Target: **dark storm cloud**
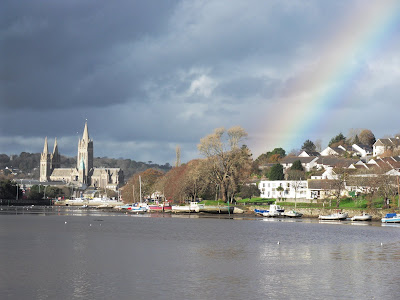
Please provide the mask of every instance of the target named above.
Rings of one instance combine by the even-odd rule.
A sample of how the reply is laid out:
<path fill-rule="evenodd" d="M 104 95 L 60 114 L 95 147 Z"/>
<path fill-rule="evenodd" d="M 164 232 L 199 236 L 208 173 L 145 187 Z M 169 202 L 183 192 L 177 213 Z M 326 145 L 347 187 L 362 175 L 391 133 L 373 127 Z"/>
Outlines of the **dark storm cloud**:
<path fill-rule="evenodd" d="M 182 145 L 182 156 L 189 159 L 195 157 L 197 141 L 217 127 L 241 125 L 252 135 L 263 137 L 267 134 L 257 123 L 274 113 L 270 104 L 285 102 L 281 94 L 311 65 L 318 59 L 320 45 L 329 40 L 338 20 L 348 11 L 349 4 L 335 1 L 300 0 L 204 1 L 165 0 L 161 1 L 91 1 L 87 0 L 55 1 L 0 1 L 0 145 L 5 153 L 18 153 L 22 151 L 38 152 L 42 150 L 44 137 L 58 137 L 62 154 L 75 155 L 77 141 L 87 118 L 90 132 L 95 142 L 95 155 L 114 157 L 118 156 L 162 162 L 173 162 L 176 143 Z M 382 61 L 381 66 L 371 69 L 365 84 L 353 83 L 358 88 L 347 96 L 365 110 L 362 99 L 376 99 L 388 103 L 397 90 L 397 79 L 390 83 L 384 99 L 378 96 L 397 69 L 397 52 L 394 48 L 392 63 Z M 394 65 L 388 71 L 386 65 Z"/>
<path fill-rule="evenodd" d="M 23 3 L 12 1 L 6 2 L 1 3 L 1 48 L 2 66 L 0 75 L 2 95 L 1 99 L 3 107 L 13 109 L 20 107 L 35 109 L 48 109 L 73 105 L 88 106 L 103 106 L 126 101 L 129 97 L 138 98 L 143 97 L 140 88 L 140 74 L 128 73 L 124 70 L 113 69 L 112 66 L 122 61 L 124 57 L 112 57 L 114 47 L 149 35 L 156 36 L 163 30 L 169 12 L 173 7 L 174 1 L 121 1 L 117 3 L 109 1 L 27 1 Z"/>

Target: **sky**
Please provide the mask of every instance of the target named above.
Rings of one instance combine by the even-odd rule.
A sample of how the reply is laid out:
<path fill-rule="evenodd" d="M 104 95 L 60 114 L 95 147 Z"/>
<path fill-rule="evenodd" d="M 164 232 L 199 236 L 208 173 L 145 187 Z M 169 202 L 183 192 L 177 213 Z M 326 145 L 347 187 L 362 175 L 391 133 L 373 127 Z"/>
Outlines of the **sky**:
<path fill-rule="evenodd" d="M 393 0 L 366 1 L 362 0 L 331 1 L 309 0 L 216 0 L 210 1 L 188 0 L 117 0 L 64 0 L 52 1 L 28 0 L 24 1 L 2 0 L 0 6 L 0 154 L 41 153 L 47 135 L 51 151 L 56 136 L 60 153 L 67 156 L 76 156 L 78 139 L 82 136 L 84 125 L 87 119 L 90 137 L 94 142 L 94 157 L 128 158 L 138 161 L 174 164 L 177 144 L 181 149 L 181 163 L 201 156 L 197 149 L 200 139 L 220 127 L 228 128 L 239 125 L 249 134 L 245 142 L 255 157 L 280 146 L 288 152 L 300 148 L 305 140 L 322 141 L 323 149 L 332 137 L 341 132 L 345 135 L 353 129 L 370 129 L 378 139 L 400 133 L 399 102 L 400 80 L 400 4 Z"/>

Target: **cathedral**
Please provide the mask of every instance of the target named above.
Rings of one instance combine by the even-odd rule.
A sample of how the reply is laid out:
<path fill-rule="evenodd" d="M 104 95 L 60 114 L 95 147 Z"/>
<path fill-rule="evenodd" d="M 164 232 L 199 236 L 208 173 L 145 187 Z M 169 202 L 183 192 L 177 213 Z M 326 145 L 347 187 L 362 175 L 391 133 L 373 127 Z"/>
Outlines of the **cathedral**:
<path fill-rule="evenodd" d="M 86 121 L 82 138 L 83 139 L 79 139 L 78 144 L 77 163 L 76 168 L 60 168 L 60 155 L 58 149 L 57 139 L 56 138 L 52 154 L 48 150 L 47 136 L 45 139 L 44 148 L 41 154 L 40 165 L 40 182 L 63 182 L 81 186 L 91 186 L 97 188 L 102 188 L 116 191 L 123 183 L 123 171 L 119 168 L 93 168 L 93 141 L 89 137 L 87 122 Z"/>

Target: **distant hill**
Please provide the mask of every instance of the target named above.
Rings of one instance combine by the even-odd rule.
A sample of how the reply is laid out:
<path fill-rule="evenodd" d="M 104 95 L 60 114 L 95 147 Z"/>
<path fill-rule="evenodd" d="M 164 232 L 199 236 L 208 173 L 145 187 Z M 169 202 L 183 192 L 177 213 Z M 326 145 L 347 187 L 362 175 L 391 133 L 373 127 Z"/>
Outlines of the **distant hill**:
<path fill-rule="evenodd" d="M 5 154 L 0 154 L 0 168 L 5 174 L 13 172 L 17 178 L 26 178 L 39 179 L 40 153 L 31 153 L 23 152 L 19 155 L 13 155 L 9 156 Z M 169 171 L 172 167 L 167 163 L 163 165 L 154 164 L 151 162 L 146 163 L 142 162 L 137 162 L 130 159 L 116 159 L 104 157 L 94 157 L 94 167 L 101 168 L 101 167 L 110 168 L 121 168 L 124 173 L 125 180 L 129 179 L 133 174 L 141 172 L 151 168 L 165 172 Z M 76 167 L 76 157 L 68 157 L 61 155 L 61 167 Z"/>

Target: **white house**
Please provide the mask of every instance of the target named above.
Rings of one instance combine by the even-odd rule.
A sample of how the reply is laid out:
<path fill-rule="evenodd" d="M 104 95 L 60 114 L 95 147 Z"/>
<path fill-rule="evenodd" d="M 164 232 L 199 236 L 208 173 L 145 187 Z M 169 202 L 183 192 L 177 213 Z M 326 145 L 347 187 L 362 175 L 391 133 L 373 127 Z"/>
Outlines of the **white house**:
<path fill-rule="evenodd" d="M 356 154 L 357 154 L 361 157 L 367 157 L 368 155 L 372 155 L 373 151 L 372 147 L 371 147 L 368 145 L 357 144 L 353 144 L 352 147 L 352 148 Z"/>
<path fill-rule="evenodd" d="M 305 171 L 310 171 L 315 165 L 316 167 L 316 162 L 318 159 L 318 157 L 313 157 L 315 156 L 309 157 L 302 157 L 292 156 L 288 156 L 284 158 L 280 162 L 284 169 L 285 170 L 289 169 L 293 164 L 296 161 L 300 161 Z"/>
<path fill-rule="evenodd" d="M 307 186 L 307 180 L 297 181 L 289 181 L 283 180 L 281 181 L 260 181 L 258 187 L 260 191 L 260 197 L 265 198 L 280 198 L 293 199 L 298 198 L 296 199 L 306 198 Z M 277 187 L 282 187 L 284 191 L 277 191 Z"/>
<path fill-rule="evenodd" d="M 317 152 L 306 151 L 305 150 L 301 152 L 298 156 L 299 157 L 313 157 L 320 156 L 320 154 L 321 153 Z"/>
<path fill-rule="evenodd" d="M 381 155 L 385 152 L 389 150 L 400 150 L 400 141 L 399 137 L 395 137 L 397 138 L 387 138 L 379 139 L 374 143 L 373 148 L 373 156 L 376 156 L 374 157 Z"/>
<path fill-rule="evenodd" d="M 321 151 L 320 155 L 323 156 L 339 156 L 344 155 L 347 151 L 343 146 L 335 147 L 330 147 L 328 146 L 327 148 L 322 151 Z"/>

